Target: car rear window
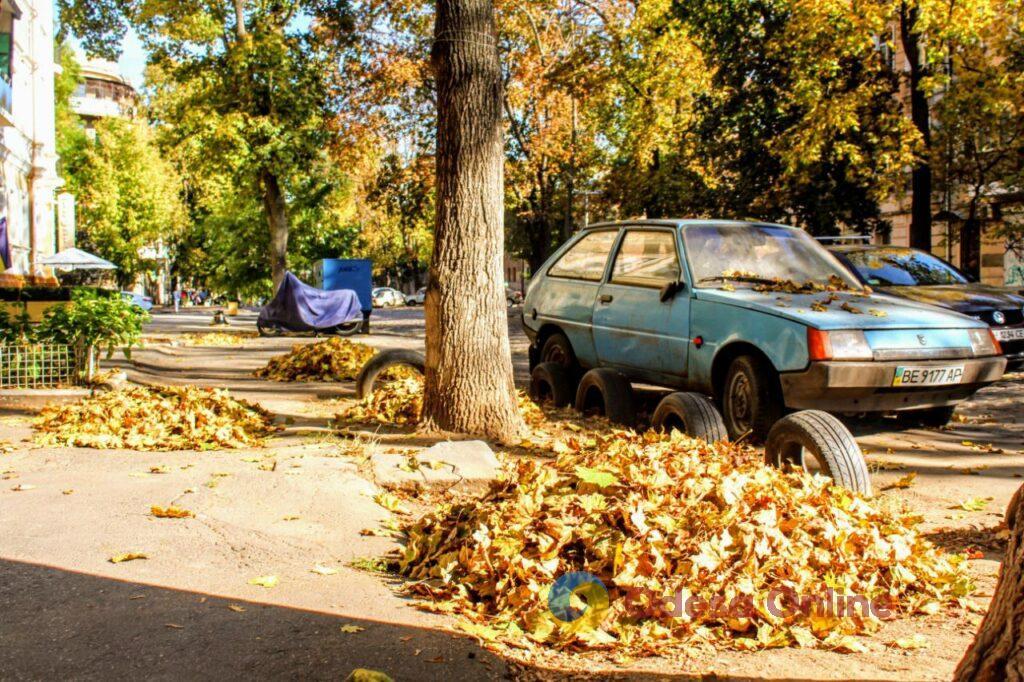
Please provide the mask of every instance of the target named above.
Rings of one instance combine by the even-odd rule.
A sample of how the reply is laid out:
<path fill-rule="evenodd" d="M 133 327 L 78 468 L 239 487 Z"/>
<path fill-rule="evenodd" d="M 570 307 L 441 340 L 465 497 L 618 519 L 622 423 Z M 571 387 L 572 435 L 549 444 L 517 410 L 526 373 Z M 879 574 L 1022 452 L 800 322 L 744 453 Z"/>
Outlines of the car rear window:
<path fill-rule="evenodd" d="M 564 254 L 548 271 L 548 276 L 578 279 L 589 281 L 600 281 L 603 275 L 606 263 L 617 234 L 617 230 L 605 230 L 591 233 L 584 237 Z"/>
<path fill-rule="evenodd" d="M 963 284 L 969 281 L 963 274 L 944 261 L 928 253 L 909 249 L 872 249 L 872 250 L 848 252 L 844 254 L 868 283 L 877 286 L 930 286 L 956 284 Z"/>
<path fill-rule="evenodd" d="M 626 234 L 619 249 L 613 268 L 611 282 L 617 284 L 651 287 L 658 288 L 680 279 L 680 267 L 673 233 L 666 231 L 630 230 Z"/>

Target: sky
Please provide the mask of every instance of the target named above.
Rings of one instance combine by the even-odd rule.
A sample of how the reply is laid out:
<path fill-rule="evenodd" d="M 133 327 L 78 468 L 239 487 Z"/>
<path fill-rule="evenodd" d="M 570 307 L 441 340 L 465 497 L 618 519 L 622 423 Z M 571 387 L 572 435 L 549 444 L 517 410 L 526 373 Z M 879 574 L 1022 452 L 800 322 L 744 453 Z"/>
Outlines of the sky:
<path fill-rule="evenodd" d="M 122 53 L 119 63 L 121 74 L 129 79 L 133 86 L 137 88 L 141 87 L 143 83 L 146 58 L 145 52 L 136 34 L 131 30 L 122 44 Z"/>

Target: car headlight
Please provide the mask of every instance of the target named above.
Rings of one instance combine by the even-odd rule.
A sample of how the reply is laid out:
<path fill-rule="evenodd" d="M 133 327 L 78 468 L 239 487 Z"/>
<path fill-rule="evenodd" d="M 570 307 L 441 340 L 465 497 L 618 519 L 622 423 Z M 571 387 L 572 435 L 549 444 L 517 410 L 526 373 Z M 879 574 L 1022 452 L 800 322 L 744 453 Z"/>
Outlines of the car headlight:
<path fill-rule="evenodd" d="M 807 335 L 808 351 L 811 360 L 838 360 L 842 361 L 867 360 L 873 360 L 873 353 L 862 330 L 848 330 L 824 331 L 808 327 Z"/>
<path fill-rule="evenodd" d="M 972 349 L 973 356 L 985 356 L 998 355 L 1002 353 L 999 343 L 995 338 L 990 328 L 986 327 L 984 328 L 973 328 L 968 330 L 968 334 Z"/>

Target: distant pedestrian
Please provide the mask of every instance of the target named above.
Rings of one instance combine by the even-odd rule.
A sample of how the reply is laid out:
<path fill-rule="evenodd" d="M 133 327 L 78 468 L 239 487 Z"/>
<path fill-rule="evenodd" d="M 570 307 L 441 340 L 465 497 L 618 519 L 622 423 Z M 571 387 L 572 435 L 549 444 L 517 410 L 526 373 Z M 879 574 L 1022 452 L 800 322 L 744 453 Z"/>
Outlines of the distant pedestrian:
<path fill-rule="evenodd" d="M 174 308 L 175 313 L 179 312 L 182 292 L 176 288 L 173 292 L 172 296 L 173 300 Z"/>

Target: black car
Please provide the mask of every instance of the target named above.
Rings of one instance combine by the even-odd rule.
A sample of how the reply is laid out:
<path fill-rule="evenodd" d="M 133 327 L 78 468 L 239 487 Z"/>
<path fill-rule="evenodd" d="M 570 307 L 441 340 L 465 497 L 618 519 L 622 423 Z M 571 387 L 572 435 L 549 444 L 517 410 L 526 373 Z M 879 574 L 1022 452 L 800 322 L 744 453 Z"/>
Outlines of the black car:
<path fill-rule="evenodd" d="M 980 319 L 990 325 L 1008 360 L 1007 372 L 1018 371 L 1024 368 L 1024 294 L 1009 289 L 980 283 L 947 262 L 929 253 L 906 247 L 856 244 L 858 245 L 834 245 L 829 248 L 861 281 L 880 292 L 946 308 Z"/>

